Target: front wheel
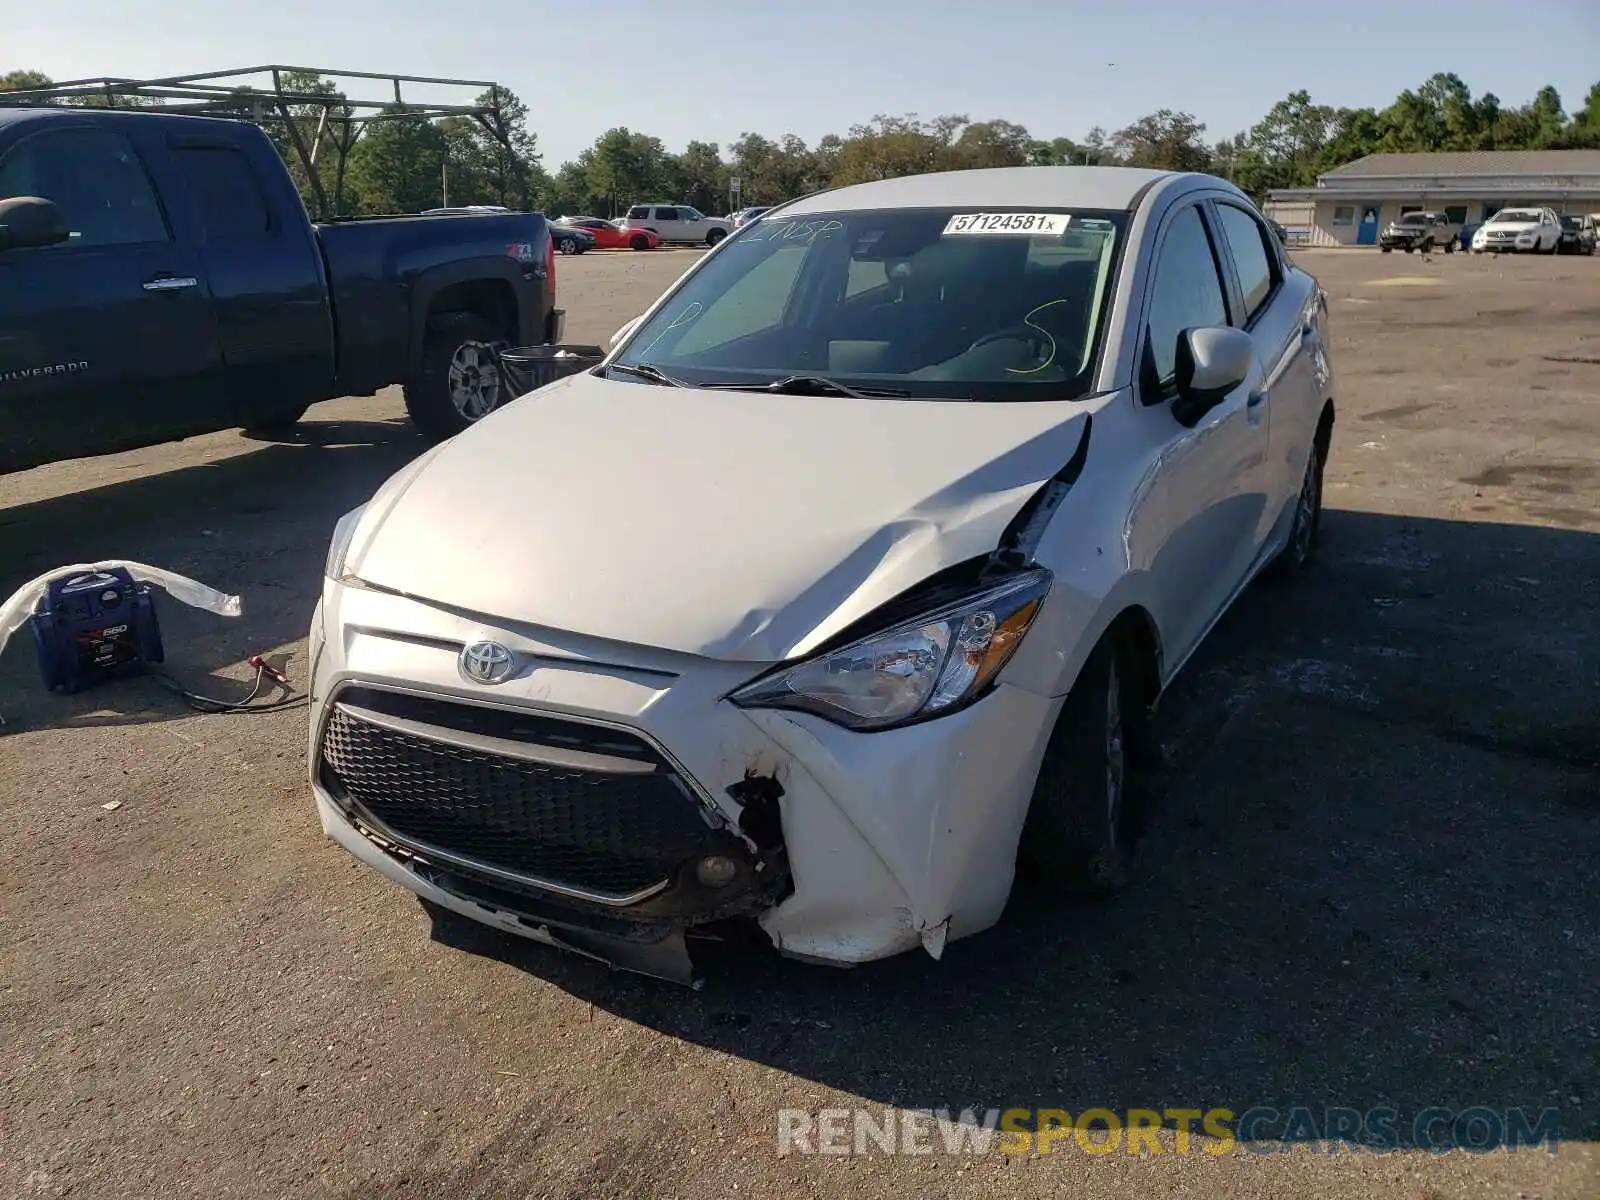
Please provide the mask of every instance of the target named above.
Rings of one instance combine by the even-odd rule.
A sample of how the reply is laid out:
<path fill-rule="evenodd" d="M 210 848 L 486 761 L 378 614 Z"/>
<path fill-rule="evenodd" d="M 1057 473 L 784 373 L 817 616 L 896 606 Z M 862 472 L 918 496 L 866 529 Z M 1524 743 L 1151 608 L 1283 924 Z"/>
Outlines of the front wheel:
<path fill-rule="evenodd" d="M 1381 253 L 1388 254 L 1392 252 L 1392 247 L 1387 245 L 1381 246 Z"/>
<path fill-rule="evenodd" d="M 498 348 L 501 344 L 501 334 L 488 320 L 474 313 L 459 313 L 437 319 L 427 332 L 419 373 L 404 385 L 404 397 L 407 411 L 419 431 L 436 442 L 458 434 L 494 410 L 502 400 L 504 390 L 499 369 Z"/>
<path fill-rule="evenodd" d="M 1130 877 L 1136 840 L 1141 831 L 1143 800 L 1134 751 L 1146 736 L 1147 708 L 1137 695 L 1137 672 L 1124 641 L 1112 635 L 1101 642 L 1090 655 L 1063 706 L 1045 752 L 1023 831 L 1020 849 L 1021 864 L 1053 891 L 1107 895 L 1122 890 Z"/>
<path fill-rule="evenodd" d="M 725 231 L 718 229 L 713 229 L 708 231 L 705 237 L 705 242 L 708 247 L 714 247 L 727 236 Z"/>
<path fill-rule="evenodd" d="M 649 246 L 649 239 L 643 235 L 639 234 L 632 237 L 629 244 L 633 250 L 638 251 L 648 250 Z"/>
<path fill-rule="evenodd" d="M 1313 443 L 1296 501 L 1293 522 L 1284 547 L 1266 573 L 1271 577 L 1285 581 L 1304 571 L 1313 562 L 1319 543 L 1325 457 L 1324 449 L 1320 439 L 1316 439 Z"/>

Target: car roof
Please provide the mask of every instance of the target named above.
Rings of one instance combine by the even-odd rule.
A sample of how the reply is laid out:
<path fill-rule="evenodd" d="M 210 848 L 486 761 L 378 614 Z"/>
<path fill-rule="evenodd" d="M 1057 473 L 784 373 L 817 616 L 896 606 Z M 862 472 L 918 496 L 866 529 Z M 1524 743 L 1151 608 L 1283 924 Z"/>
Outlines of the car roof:
<path fill-rule="evenodd" d="M 934 207 L 1065 207 L 1110 210 L 1130 210 L 1152 186 L 1166 180 L 1205 179 L 1211 184 L 1228 187 L 1221 179 L 1139 168 L 1083 166 L 988 168 L 924 174 L 851 185 L 813 194 L 782 207 L 786 215 L 878 209 Z"/>
<path fill-rule="evenodd" d="M 251 124 L 234 118 L 166 112 L 160 109 L 150 110 L 111 109 L 95 107 L 58 105 L 20 105 L 6 106 L 0 101 L 0 128 L 24 122 L 50 120 L 98 124 L 149 121 L 179 122 L 191 128 L 206 127 L 215 128 L 219 122 L 237 126 Z"/>

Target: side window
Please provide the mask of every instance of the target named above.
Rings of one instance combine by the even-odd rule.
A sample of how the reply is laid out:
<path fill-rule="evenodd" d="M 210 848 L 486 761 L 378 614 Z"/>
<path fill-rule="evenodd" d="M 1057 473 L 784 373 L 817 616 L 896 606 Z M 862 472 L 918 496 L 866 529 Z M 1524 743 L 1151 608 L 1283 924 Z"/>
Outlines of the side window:
<path fill-rule="evenodd" d="M 0 197 L 31 195 L 51 200 L 58 206 L 73 235 L 62 247 L 122 245 L 169 241 L 169 234 L 156 194 L 132 145 L 121 135 L 98 127 L 41 133 L 16 146 L 0 163 Z"/>
<path fill-rule="evenodd" d="M 1280 279 L 1281 267 L 1277 254 L 1271 247 L 1265 227 L 1244 209 L 1232 204 L 1218 203 L 1216 207 L 1242 291 L 1244 311 L 1242 315 L 1246 322 L 1260 309 Z"/>
<path fill-rule="evenodd" d="M 684 359 L 742 337 L 776 327 L 782 320 L 807 252 L 806 245 L 793 245 L 776 249 L 729 288 L 701 313 L 689 317 L 694 323 L 671 349 L 673 358 Z"/>
<path fill-rule="evenodd" d="M 1174 378 L 1178 335 L 1189 329 L 1227 325 L 1229 321 L 1217 260 L 1198 207 L 1192 204 L 1181 211 L 1169 225 L 1155 265 L 1146 335 L 1146 351 L 1157 382 L 1163 390 Z M 1161 397 L 1147 397 L 1152 404 Z"/>
<path fill-rule="evenodd" d="M 209 240 L 264 237 L 270 230 L 269 210 L 258 182 L 243 153 L 228 147 L 172 147 L 172 158 L 192 195 Z"/>
<path fill-rule="evenodd" d="M 644 220 L 649 218 L 650 212 L 648 206 L 635 206 L 629 209 L 626 219 L 633 220 Z"/>
<path fill-rule="evenodd" d="M 675 221 L 679 219 L 679 213 L 676 208 L 668 207 L 658 207 L 655 211 L 655 219 L 661 221 Z"/>

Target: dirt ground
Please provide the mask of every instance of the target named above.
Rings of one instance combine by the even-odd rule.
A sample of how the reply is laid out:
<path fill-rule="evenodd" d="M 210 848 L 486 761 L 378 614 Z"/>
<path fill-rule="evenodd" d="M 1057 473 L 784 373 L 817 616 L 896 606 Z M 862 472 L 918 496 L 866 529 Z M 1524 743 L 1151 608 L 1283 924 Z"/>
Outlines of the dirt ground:
<path fill-rule="evenodd" d="M 1600 311 L 1600 259 L 1419 258 L 1352 251 L 1301 255 L 1330 291 L 1339 393 L 1322 561 L 1305 583 L 1247 593 L 1163 702 L 1159 726 L 1172 763 L 1137 885 L 1115 902 L 1066 908 L 1020 893 L 1001 928 L 950 947 L 942 964 L 917 955 L 845 973 L 756 954 L 720 956 L 696 994 L 489 936 L 436 941 L 417 902 L 321 838 L 305 777 L 305 712 L 202 717 L 138 680 L 67 700 L 42 694 L 25 640 L 0 661 L 0 1195 L 118 1197 L 914 1196 L 1591 1198 L 1600 1193 Z M 281 650 L 303 684 L 304 638 L 333 521 L 421 448 L 391 393 L 319 405 L 295 445 L 228 434 L 0 478 L 0 595 L 52 565 L 112 555 L 158 563 L 243 595 L 247 614 L 233 623 L 164 604 L 170 670 L 204 692 L 238 687 L 250 652 Z M 1257 1139 L 1219 1156 L 1199 1152 L 1089 1155 L 1065 1142 L 1049 1155 L 778 1156 L 779 1108 L 1090 1108 L 1394 1107 L 1402 1135 L 1423 1109 L 1560 1110 L 1559 1151 L 1329 1153 Z M 561 258 L 558 269 L 573 340 L 603 340 L 693 260 L 689 253 Z"/>

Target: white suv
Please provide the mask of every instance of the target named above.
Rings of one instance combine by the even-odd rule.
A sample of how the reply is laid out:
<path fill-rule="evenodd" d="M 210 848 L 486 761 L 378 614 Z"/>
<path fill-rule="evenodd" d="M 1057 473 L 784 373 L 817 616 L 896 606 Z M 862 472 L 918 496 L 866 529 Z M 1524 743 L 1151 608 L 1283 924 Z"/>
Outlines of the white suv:
<path fill-rule="evenodd" d="M 709 217 L 690 206 L 649 204 L 632 206 L 620 224 L 623 229 L 635 228 L 648 229 L 657 233 L 663 242 L 715 245 L 733 231 L 733 222 L 727 218 Z"/>
<path fill-rule="evenodd" d="M 1473 234 L 1472 247 L 1473 253 L 1492 252 L 1556 253 L 1561 237 L 1560 218 L 1548 207 L 1534 208 L 1506 208 L 1496 213 Z"/>

